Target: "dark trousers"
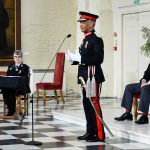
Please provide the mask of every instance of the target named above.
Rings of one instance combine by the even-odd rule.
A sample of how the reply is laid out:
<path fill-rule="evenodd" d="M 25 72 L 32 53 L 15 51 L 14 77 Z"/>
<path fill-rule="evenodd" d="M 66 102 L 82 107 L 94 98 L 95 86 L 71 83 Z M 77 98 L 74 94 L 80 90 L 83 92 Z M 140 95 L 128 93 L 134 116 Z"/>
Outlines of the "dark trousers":
<path fill-rule="evenodd" d="M 15 91 L 14 90 L 4 89 L 2 90 L 4 102 L 7 106 L 8 110 L 10 113 L 14 113 L 16 110 L 16 100 Z"/>
<path fill-rule="evenodd" d="M 86 92 L 87 91 L 83 90 L 83 105 L 85 114 L 86 122 L 86 130 L 87 130 L 86 132 L 92 135 L 96 135 L 100 140 L 104 140 L 105 138 L 104 128 L 102 123 L 97 116 L 89 100 L 89 98 L 86 98 Z M 92 98 L 92 101 L 95 107 L 99 113 L 102 118 L 102 113 L 99 102 L 99 87 L 97 84 L 97 94 L 96 94 L 97 96 Z"/>
<path fill-rule="evenodd" d="M 146 113 L 148 113 L 149 109 L 150 99 L 150 85 L 143 86 L 141 89 L 141 83 L 132 83 L 134 84 L 130 84 L 126 85 L 122 100 L 121 106 L 131 111 L 132 109 L 133 98 L 135 93 L 141 93 L 139 104 L 139 108 L 138 109 L 143 112 Z"/>

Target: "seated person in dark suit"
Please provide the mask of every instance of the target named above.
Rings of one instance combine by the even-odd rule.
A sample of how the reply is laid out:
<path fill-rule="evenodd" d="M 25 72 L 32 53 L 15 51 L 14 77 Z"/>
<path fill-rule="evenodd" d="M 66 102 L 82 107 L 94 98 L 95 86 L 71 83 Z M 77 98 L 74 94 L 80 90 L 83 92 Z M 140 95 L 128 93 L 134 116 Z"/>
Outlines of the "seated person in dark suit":
<path fill-rule="evenodd" d="M 7 71 L 7 76 L 25 76 L 27 79 L 28 81 L 29 75 L 29 67 L 25 64 L 23 64 L 22 60 L 22 56 L 23 56 L 21 51 L 19 50 L 15 50 L 13 56 L 14 60 L 14 64 L 9 65 Z M 7 106 L 8 110 L 8 112 L 7 116 L 11 116 L 15 114 L 16 108 L 16 95 L 14 90 L 10 89 L 4 89 L 2 90 L 4 101 L 4 102 Z"/>
<path fill-rule="evenodd" d="M 148 67 L 144 73 L 144 75 L 142 79 L 141 79 L 139 83 L 135 83 L 126 85 L 126 86 L 122 100 L 121 106 L 125 108 L 126 110 L 126 112 L 119 117 L 114 118 L 115 120 L 120 121 L 129 120 L 133 120 L 133 117 L 131 113 L 132 106 L 134 94 L 136 93 L 140 93 L 141 94 L 139 103 L 139 107 L 138 110 L 142 112 L 142 116 L 138 119 L 140 120 L 135 121 L 135 123 L 140 124 L 145 124 L 149 122 L 148 118 L 148 114 L 150 101 L 150 65 L 149 63 Z"/>

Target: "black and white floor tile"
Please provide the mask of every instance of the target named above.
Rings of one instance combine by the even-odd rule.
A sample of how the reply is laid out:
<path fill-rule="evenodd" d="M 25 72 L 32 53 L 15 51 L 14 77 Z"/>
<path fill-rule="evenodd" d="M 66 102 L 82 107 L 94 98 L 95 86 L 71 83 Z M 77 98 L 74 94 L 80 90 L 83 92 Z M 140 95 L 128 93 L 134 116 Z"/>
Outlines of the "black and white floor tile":
<path fill-rule="evenodd" d="M 112 140 L 109 144 L 100 142 L 95 142 L 91 143 L 84 141 L 79 141 L 75 138 L 79 135 L 84 134 L 85 128 L 86 127 L 82 126 L 61 120 L 53 118 L 52 112 L 56 111 L 60 113 L 67 110 L 69 114 L 71 110 L 75 113 L 83 109 L 81 99 L 79 96 L 73 95 L 65 98 L 67 104 L 63 105 L 61 103 L 57 105 L 55 100 L 47 101 L 46 107 L 43 106 L 43 102 L 40 101 L 38 106 L 34 102 L 34 125 L 32 127 L 31 103 L 29 106 L 29 115 L 25 117 L 21 126 L 20 124 L 20 118 L 16 119 L 0 119 L 0 149 L 5 150 L 120 150 L 124 149 L 133 150 L 150 150 L 150 145 L 138 142 L 124 138 L 120 138 L 116 140 Z M 42 145 L 27 145 L 27 142 L 35 141 L 42 142 Z M 101 105 L 106 105 L 111 108 L 113 105 L 107 101 L 103 101 Z M 1 100 L 0 105 L 0 115 L 4 114 L 3 113 L 3 103 Z M 118 107 L 116 104 L 114 107 Z"/>

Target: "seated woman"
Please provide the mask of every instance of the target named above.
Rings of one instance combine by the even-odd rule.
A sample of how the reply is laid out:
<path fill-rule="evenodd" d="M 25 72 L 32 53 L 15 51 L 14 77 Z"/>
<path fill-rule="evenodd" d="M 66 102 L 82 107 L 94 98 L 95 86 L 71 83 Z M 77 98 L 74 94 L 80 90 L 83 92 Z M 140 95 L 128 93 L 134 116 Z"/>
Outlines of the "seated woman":
<path fill-rule="evenodd" d="M 7 71 L 7 76 L 25 76 L 27 79 L 28 81 L 29 75 L 29 67 L 25 64 L 23 64 L 22 59 L 23 55 L 21 51 L 19 50 L 15 50 L 13 56 L 14 60 L 14 64 L 9 65 Z M 15 91 L 11 89 L 3 89 L 2 91 L 4 102 L 7 106 L 8 110 L 7 116 L 13 116 L 15 114 L 16 110 L 16 91 Z"/>

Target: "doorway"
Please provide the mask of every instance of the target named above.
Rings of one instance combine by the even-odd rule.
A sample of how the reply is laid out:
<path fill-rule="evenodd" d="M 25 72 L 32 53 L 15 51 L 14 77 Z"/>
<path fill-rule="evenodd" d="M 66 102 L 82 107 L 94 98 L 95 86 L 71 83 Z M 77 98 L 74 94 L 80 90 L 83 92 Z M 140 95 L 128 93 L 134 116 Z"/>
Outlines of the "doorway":
<path fill-rule="evenodd" d="M 123 79 L 123 87 L 125 87 L 125 85 L 129 83 L 138 82 L 141 77 L 142 79 L 143 74 L 147 67 L 150 62 L 150 58 L 148 58 L 142 54 L 141 53 L 141 47 L 144 43 L 145 42 L 142 36 L 143 33 L 141 32 L 142 26 L 150 27 L 150 19 L 149 21 L 150 16 L 150 12 L 139 12 L 141 13 L 137 13 L 127 14 L 123 15 L 123 56 Z"/>

